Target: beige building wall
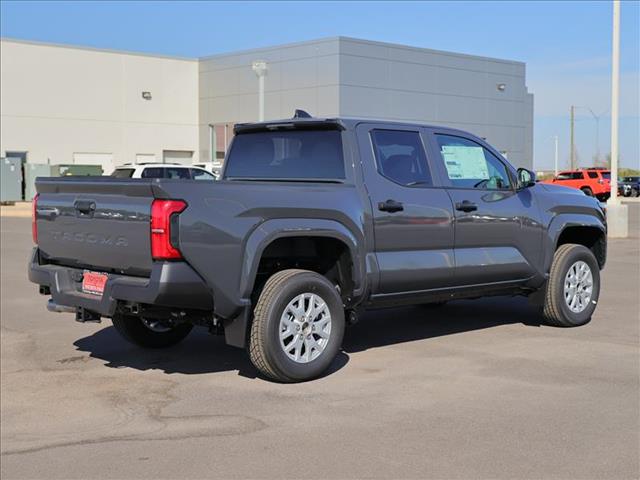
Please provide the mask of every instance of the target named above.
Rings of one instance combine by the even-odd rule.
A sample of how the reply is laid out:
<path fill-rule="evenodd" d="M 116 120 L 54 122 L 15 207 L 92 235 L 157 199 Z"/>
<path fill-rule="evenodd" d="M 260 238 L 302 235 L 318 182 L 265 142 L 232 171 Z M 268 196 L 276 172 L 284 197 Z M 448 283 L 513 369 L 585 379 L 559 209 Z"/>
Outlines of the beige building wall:
<path fill-rule="evenodd" d="M 188 156 L 185 152 L 193 152 L 193 161 L 198 161 L 198 61 L 194 59 L 180 59 L 7 40 L 0 42 L 0 111 L 1 115 L 0 154 L 4 156 L 8 152 L 27 152 L 27 162 L 34 163 L 68 164 L 73 163 L 99 163 L 108 174 L 113 166 L 138 160 L 149 161 Z M 151 100 L 144 100 L 141 92 L 150 92 Z"/>

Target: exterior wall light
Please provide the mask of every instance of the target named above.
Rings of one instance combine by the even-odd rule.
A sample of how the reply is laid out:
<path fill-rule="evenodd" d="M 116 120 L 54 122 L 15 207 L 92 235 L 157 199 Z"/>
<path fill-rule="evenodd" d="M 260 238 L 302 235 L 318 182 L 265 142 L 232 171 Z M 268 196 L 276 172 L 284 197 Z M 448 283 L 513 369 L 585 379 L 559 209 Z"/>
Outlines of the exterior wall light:
<path fill-rule="evenodd" d="M 146 100 L 151 100 L 152 98 L 151 92 L 147 91 L 143 91 L 142 94 L 142 98 Z"/>
<path fill-rule="evenodd" d="M 498 83 L 497 86 L 497 90 L 501 92 L 505 91 L 506 89 L 506 84 L 504 83 Z"/>

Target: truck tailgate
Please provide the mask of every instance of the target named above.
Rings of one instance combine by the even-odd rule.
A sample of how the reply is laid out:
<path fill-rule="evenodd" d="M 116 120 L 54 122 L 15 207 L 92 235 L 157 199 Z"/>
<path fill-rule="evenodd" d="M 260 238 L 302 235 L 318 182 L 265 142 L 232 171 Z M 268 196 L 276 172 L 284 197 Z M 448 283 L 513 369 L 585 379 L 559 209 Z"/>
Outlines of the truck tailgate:
<path fill-rule="evenodd" d="M 150 223 L 151 205 L 154 199 L 152 184 L 148 181 L 125 181 L 101 177 L 83 177 L 82 179 L 64 178 L 40 178 L 36 183 L 38 194 L 36 217 L 40 254 L 43 261 L 67 266 L 132 275 L 149 276 L 152 266 L 150 243 Z"/>

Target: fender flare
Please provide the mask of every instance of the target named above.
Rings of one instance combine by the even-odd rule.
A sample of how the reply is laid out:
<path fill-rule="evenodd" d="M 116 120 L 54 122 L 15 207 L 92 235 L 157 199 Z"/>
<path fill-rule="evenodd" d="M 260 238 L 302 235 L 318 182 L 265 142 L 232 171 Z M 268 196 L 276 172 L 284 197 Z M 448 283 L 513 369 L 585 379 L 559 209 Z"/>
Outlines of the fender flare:
<path fill-rule="evenodd" d="M 365 281 L 363 261 L 364 256 L 360 254 L 359 245 L 364 245 L 364 238 L 357 239 L 353 232 L 343 224 L 337 221 L 324 219 L 285 218 L 268 220 L 261 224 L 250 234 L 245 243 L 240 287 L 239 292 L 241 298 L 249 299 L 251 295 L 261 257 L 267 246 L 279 238 L 304 236 L 311 237 L 323 237 L 336 239 L 346 244 L 349 249 L 353 266 L 354 298 L 363 294 Z"/>
<path fill-rule="evenodd" d="M 576 213 L 567 213 L 555 216 L 551 221 L 548 227 L 547 232 L 544 262 L 544 271 L 545 275 L 549 273 L 554 254 L 557 248 L 557 244 L 560 236 L 565 229 L 572 227 L 589 227 L 599 229 L 606 238 L 606 224 L 593 215 Z"/>

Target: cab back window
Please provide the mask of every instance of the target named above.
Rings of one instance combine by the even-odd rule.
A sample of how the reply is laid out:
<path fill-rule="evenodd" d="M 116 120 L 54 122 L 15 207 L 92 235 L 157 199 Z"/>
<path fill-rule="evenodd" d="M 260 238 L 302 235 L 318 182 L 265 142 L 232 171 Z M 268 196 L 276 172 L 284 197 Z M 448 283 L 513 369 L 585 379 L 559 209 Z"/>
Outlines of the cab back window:
<path fill-rule="evenodd" d="M 240 134 L 235 137 L 227 159 L 225 178 L 230 179 L 289 180 L 339 180 L 345 178 L 341 136 L 339 130 L 289 130 L 285 131 L 256 132 Z"/>

